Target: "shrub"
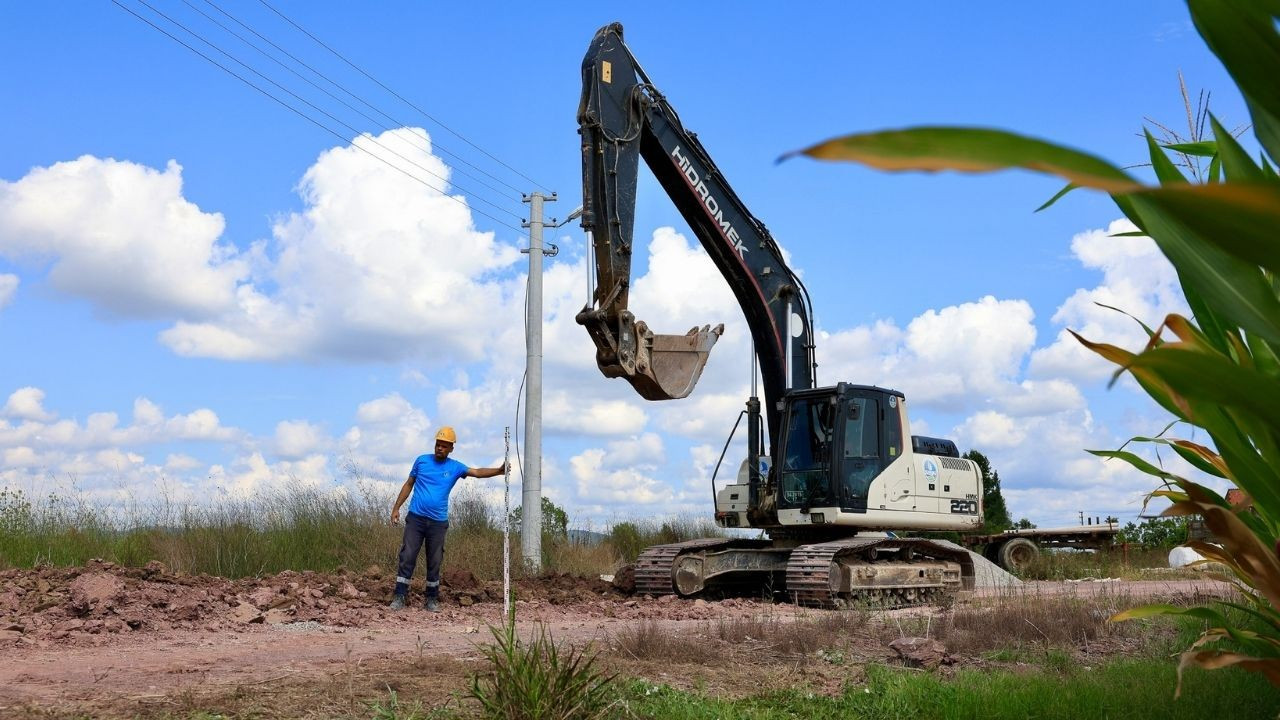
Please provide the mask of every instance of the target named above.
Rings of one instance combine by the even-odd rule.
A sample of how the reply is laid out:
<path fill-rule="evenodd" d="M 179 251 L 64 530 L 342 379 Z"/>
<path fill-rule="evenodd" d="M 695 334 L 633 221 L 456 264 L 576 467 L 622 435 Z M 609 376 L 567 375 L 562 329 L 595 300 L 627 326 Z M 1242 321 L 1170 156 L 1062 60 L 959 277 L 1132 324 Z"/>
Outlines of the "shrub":
<path fill-rule="evenodd" d="M 622 522 L 613 526 L 608 537 L 608 541 L 625 562 L 633 562 L 645 546 L 645 541 L 639 529 L 633 522 Z"/>

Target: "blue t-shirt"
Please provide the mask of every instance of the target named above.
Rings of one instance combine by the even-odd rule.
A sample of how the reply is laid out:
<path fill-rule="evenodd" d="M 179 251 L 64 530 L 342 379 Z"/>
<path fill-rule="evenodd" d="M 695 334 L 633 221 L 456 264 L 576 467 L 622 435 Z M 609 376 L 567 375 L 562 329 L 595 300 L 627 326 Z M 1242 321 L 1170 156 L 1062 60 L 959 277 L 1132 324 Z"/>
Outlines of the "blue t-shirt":
<path fill-rule="evenodd" d="M 461 462 L 448 458 L 443 461 L 437 461 L 433 454 L 425 454 L 418 457 L 408 475 L 415 480 L 412 496 L 409 506 L 409 512 L 438 521 L 447 521 L 449 494 L 458 480 L 466 474 L 468 467 Z"/>

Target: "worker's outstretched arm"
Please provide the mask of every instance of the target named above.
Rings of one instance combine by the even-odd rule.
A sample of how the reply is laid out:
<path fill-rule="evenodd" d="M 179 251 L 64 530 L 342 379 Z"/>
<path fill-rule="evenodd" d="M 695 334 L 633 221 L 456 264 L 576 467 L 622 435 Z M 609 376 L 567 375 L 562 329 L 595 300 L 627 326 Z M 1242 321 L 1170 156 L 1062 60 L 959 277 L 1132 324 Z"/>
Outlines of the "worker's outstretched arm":
<path fill-rule="evenodd" d="M 496 467 L 490 468 L 468 468 L 466 474 L 468 477 L 483 478 L 489 478 L 504 474 L 506 470 L 505 463 Z"/>

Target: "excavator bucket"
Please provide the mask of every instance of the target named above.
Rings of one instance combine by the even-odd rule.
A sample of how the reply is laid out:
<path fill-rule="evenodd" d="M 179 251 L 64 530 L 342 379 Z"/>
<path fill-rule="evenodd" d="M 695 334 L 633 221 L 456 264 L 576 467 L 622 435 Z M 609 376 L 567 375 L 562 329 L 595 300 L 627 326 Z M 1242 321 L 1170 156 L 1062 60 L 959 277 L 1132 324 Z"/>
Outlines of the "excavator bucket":
<path fill-rule="evenodd" d="M 707 361 L 711 349 L 723 333 L 724 325 L 695 327 L 683 335 L 653 334 L 644 322 L 637 322 L 638 349 L 635 373 L 624 375 L 642 397 L 651 400 L 662 400 L 683 398 L 690 394 L 697 382 Z"/>

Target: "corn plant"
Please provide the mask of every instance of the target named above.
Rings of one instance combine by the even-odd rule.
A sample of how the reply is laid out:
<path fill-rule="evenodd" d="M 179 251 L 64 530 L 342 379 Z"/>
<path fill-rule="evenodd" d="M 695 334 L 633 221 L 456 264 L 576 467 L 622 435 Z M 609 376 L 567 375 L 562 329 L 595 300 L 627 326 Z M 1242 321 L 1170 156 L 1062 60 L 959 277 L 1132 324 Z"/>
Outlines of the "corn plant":
<path fill-rule="evenodd" d="M 1054 174 L 1070 183 L 1043 208 L 1078 186 L 1106 191 L 1142 234 L 1151 237 L 1175 268 L 1193 318 L 1172 313 L 1153 329 L 1143 325 L 1150 341 L 1133 351 L 1075 336 L 1089 349 L 1118 366 L 1116 377 L 1126 372 L 1180 424 L 1205 431 L 1210 445 L 1160 434 L 1130 441 L 1167 447 L 1203 473 L 1235 483 L 1251 497 L 1244 507 L 1231 507 L 1218 493 L 1193 479 L 1171 473 L 1124 449 L 1090 452 L 1129 463 L 1161 482 L 1150 497 L 1170 500 L 1165 516 L 1201 515 L 1219 545 L 1195 540 L 1188 544 L 1208 559 L 1225 565 L 1241 591 L 1239 602 L 1223 602 L 1241 612 L 1231 614 L 1219 605 L 1184 608 L 1156 604 L 1120 612 L 1114 621 L 1160 614 L 1185 615 L 1205 621 L 1208 627 L 1182 655 L 1179 672 L 1192 664 L 1209 669 L 1234 666 L 1261 673 L 1280 686 L 1280 422 L 1280 183 L 1273 164 L 1280 161 L 1280 0 L 1187 0 L 1193 22 L 1209 49 L 1221 60 L 1246 101 L 1261 154 L 1256 162 L 1231 132 L 1210 116 L 1213 140 L 1160 144 L 1147 132 L 1146 141 L 1158 185 L 1147 185 L 1097 156 L 1001 130 L 936 127 L 859 134 L 833 139 L 799 152 L 818 159 L 852 161 L 887 170 L 950 170 L 984 172 L 1016 167 Z M 1202 182 L 1189 182 L 1168 154 L 1210 159 Z M 1248 617 L 1247 626 L 1233 617 Z"/>

